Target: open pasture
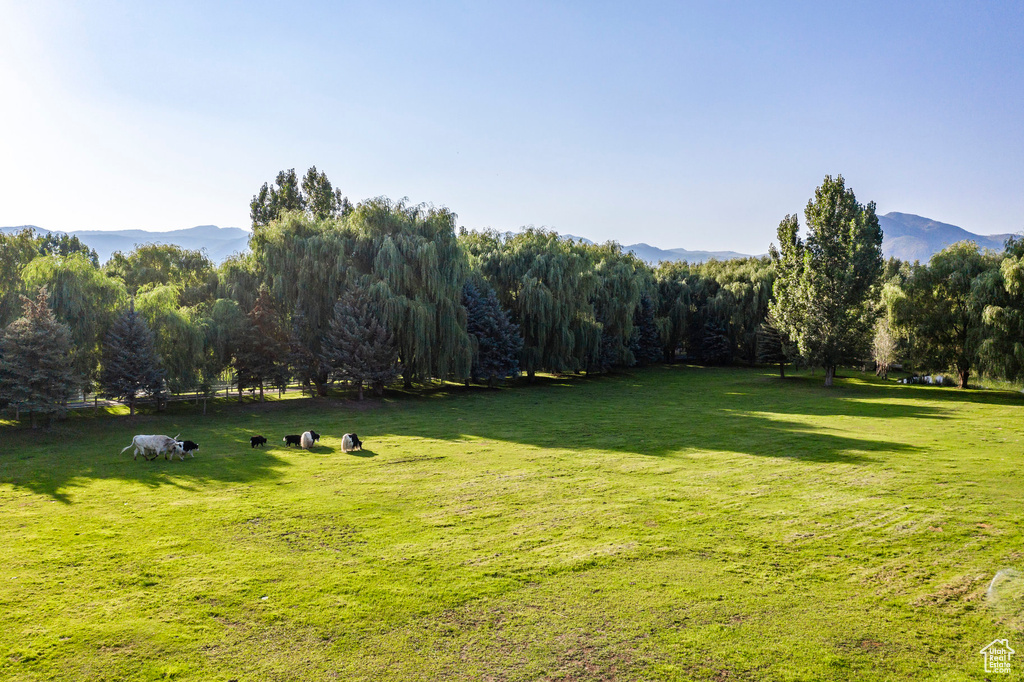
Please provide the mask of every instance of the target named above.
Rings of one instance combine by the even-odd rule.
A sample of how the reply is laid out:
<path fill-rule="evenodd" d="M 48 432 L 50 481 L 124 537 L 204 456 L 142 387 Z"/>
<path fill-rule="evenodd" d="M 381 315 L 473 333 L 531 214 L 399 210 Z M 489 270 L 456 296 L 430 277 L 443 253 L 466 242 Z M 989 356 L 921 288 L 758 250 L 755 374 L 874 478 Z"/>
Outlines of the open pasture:
<path fill-rule="evenodd" d="M 183 412 L 159 416 L 76 418 L 41 433 L 0 427 L 0 615 L 0 676 L 4 679 L 354 680 L 603 680 L 608 679 L 783 680 L 984 679 L 980 649 L 997 637 L 1024 652 L 1020 589 L 986 597 L 989 582 L 1000 569 L 1024 570 L 1021 511 L 1024 507 L 1024 401 L 1016 394 L 895 385 L 857 376 L 823 389 L 820 376 L 780 380 L 768 371 L 666 367 L 595 379 L 556 380 L 498 391 L 472 390 L 394 398 L 362 408 L 348 401 L 291 400 L 270 404 L 213 404 L 207 416 Z M 201 444 L 195 459 L 147 462 L 119 453 L 135 433 L 178 433 Z M 284 447 L 280 437 L 312 428 L 323 436 L 311 451 Z M 363 452 L 342 453 L 339 439 L 352 430 L 366 441 Z M 266 448 L 250 449 L 252 434 L 268 436 Z"/>

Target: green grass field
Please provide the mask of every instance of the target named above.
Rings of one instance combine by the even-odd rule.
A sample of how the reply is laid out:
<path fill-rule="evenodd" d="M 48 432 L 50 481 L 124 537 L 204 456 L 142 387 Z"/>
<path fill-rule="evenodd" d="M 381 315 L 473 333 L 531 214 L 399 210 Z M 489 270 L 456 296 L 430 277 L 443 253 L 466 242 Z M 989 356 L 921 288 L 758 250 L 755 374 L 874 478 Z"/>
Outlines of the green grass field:
<path fill-rule="evenodd" d="M 455 389 L 361 405 L 342 400 L 289 400 L 265 405 L 217 403 L 205 417 L 186 409 L 162 416 L 75 418 L 45 432 L 0 428 L 0 616 L 0 679 L 354 680 L 760 680 L 1019 679 L 1024 666 L 1024 622 L 1019 584 L 1011 579 L 993 600 L 985 590 L 999 569 L 1024 570 L 1024 421 L 1020 394 L 893 385 L 855 376 L 823 389 L 820 376 L 780 380 L 769 372 L 676 366 L 592 379 L 555 380 L 496 391 Z M 118 452 L 137 433 L 179 433 L 202 444 L 196 459 L 146 462 Z M 1000 637 L 1021 652 L 1010 675 L 985 675 L 980 649 Z M 280 437 L 312 428 L 324 436 L 311 452 L 284 448 Z M 367 446 L 362 453 L 341 453 L 340 436 L 357 431 Z M 250 450 L 247 437 L 258 432 L 271 439 L 266 450 Z"/>

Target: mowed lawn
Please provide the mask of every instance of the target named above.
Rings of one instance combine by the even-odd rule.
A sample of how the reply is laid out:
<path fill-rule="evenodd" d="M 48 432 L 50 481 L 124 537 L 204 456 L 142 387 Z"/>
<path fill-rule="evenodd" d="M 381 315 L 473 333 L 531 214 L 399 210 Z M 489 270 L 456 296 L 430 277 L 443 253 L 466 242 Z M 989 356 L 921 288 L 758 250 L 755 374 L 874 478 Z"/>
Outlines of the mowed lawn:
<path fill-rule="evenodd" d="M 44 433 L 0 427 L 0 679 L 355 680 L 760 680 L 1019 679 L 1024 666 L 1024 631 L 1019 573 L 1024 567 L 1024 401 L 1019 394 L 894 385 L 847 372 L 831 390 L 817 377 L 778 378 L 767 371 L 672 366 L 592 379 L 552 380 L 495 391 L 455 389 L 358 405 L 348 400 L 291 400 L 265 405 L 217 404 L 206 417 L 182 407 L 173 415 L 71 419 Z M 146 462 L 119 452 L 135 433 L 178 433 L 202 444 L 196 459 Z M 1020 652 L 1010 675 L 985 675 L 980 649 L 998 637 Z M 311 428 L 324 436 L 310 452 L 282 447 L 281 436 Z M 363 453 L 343 454 L 339 438 L 353 430 L 366 441 Z M 1008 578 L 991 598 L 985 588 L 1000 569 Z M 256 432 L 269 437 L 268 448 L 251 450 L 247 438 Z"/>

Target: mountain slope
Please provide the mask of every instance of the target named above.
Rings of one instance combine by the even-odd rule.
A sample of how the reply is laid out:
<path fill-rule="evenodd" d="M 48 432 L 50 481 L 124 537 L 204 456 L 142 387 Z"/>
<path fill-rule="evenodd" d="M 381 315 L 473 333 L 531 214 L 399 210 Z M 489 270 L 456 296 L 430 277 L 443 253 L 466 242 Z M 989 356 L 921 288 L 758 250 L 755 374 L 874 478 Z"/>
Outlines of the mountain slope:
<path fill-rule="evenodd" d="M 98 231 L 80 230 L 66 233 L 75 236 L 97 252 L 101 263 L 107 261 L 113 252 L 120 251 L 127 254 L 138 245 L 153 243 L 164 244 L 173 244 L 185 249 L 196 250 L 205 250 L 207 255 L 215 264 L 219 264 L 232 254 L 245 251 L 248 247 L 249 232 L 239 228 L 222 228 L 212 225 L 206 225 L 185 229 L 161 232 L 153 232 L 141 230 Z M 40 234 L 64 234 L 59 231 L 52 231 L 30 225 L 0 228 L 0 232 L 9 233 L 17 232 L 23 229 L 31 229 Z"/>
<path fill-rule="evenodd" d="M 1001 251 L 1009 234 L 985 235 L 976 234 L 959 227 L 912 214 L 892 212 L 878 217 L 883 231 L 883 253 L 886 258 L 894 256 L 903 260 L 926 262 L 935 254 L 951 244 L 965 240 L 973 241 L 982 247 Z"/>

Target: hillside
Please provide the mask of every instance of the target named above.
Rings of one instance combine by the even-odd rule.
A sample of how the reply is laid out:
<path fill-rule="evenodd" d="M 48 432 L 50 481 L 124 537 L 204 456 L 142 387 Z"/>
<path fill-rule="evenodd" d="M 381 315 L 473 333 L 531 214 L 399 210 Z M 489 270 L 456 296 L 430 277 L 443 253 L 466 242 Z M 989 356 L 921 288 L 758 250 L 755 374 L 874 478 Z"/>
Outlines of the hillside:
<path fill-rule="evenodd" d="M 895 257 L 905 260 L 927 262 L 933 254 L 954 243 L 965 240 L 973 241 L 982 247 L 1001 251 L 1009 234 L 985 235 L 976 234 L 959 227 L 912 214 L 892 212 L 878 217 L 883 231 L 883 253 L 886 258 Z"/>
<path fill-rule="evenodd" d="M 212 225 L 204 225 L 186 229 L 160 232 L 139 230 L 99 231 L 79 230 L 66 233 L 75 236 L 97 252 L 101 263 L 106 262 L 115 251 L 130 252 L 138 245 L 152 243 L 173 244 L 186 249 L 195 250 L 205 250 L 207 255 L 213 262 L 218 264 L 234 253 L 245 251 L 248 246 L 249 231 L 238 228 L 222 228 Z M 29 225 L 0 228 L 0 232 L 11 233 L 26 229 L 32 229 L 40 234 L 63 233 Z"/>
<path fill-rule="evenodd" d="M 205 250 L 209 258 L 218 264 L 234 253 L 244 252 L 248 247 L 249 232 L 239 228 L 221 228 L 211 224 L 180 230 L 157 232 L 141 230 L 95 231 L 81 230 L 68 232 L 96 250 L 101 262 L 105 262 L 114 251 L 130 252 L 136 245 L 150 243 L 174 244 L 186 249 Z M 926 262 L 933 254 L 958 241 L 971 240 L 983 248 L 1001 250 L 1009 234 L 979 235 L 954 225 L 907 213 L 892 212 L 878 216 L 883 232 L 883 253 L 886 258 L 895 256 L 903 260 Z M 749 257 L 749 255 L 731 251 L 708 251 L 679 248 L 664 249 L 644 243 L 623 245 L 623 251 L 630 252 L 651 265 L 664 261 L 685 261 L 699 264 L 710 259 L 726 260 Z M 52 231 L 30 225 L 11 227 L 0 227 L 0 232 L 10 233 L 29 228 L 46 235 Z M 594 243 L 589 239 L 565 233 L 563 237 Z"/>

